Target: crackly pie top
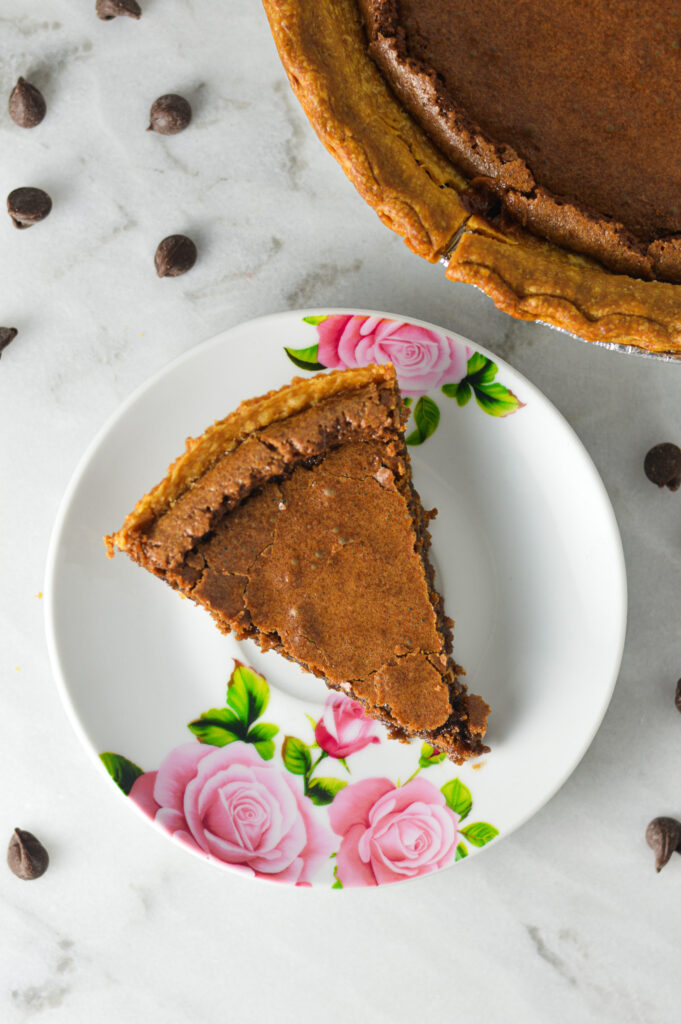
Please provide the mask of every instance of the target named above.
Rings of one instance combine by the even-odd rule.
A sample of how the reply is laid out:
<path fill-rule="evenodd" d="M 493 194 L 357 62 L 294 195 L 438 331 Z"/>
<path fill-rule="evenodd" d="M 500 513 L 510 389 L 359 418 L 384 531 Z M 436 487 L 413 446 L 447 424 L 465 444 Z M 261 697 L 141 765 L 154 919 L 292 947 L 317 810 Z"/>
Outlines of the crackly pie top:
<path fill-rule="evenodd" d="M 370 41 L 370 51 L 400 99 L 455 164 L 502 200 L 511 216 L 549 238 L 599 258 L 610 267 L 640 276 L 681 280 L 681 240 L 669 237 L 681 234 L 681 58 L 681 6 L 649 0 L 580 1 L 548 0 L 509 3 L 505 0 L 358 0 Z"/>

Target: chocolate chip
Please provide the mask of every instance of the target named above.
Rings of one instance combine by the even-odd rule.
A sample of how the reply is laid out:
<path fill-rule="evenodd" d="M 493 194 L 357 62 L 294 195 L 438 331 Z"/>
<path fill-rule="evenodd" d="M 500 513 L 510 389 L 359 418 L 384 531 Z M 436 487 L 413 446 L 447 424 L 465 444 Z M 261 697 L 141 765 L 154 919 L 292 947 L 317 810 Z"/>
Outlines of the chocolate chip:
<path fill-rule="evenodd" d="M 676 684 L 675 699 L 675 705 L 677 709 L 681 713 L 681 679 L 679 679 Z"/>
<path fill-rule="evenodd" d="M 193 241 L 185 235 L 170 235 L 163 239 L 158 246 L 155 255 L 155 267 L 159 277 L 175 277 L 184 274 L 194 266 L 197 258 L 197 250 Z"/>
<path fill-rule="evenodd" d="M 46 111 L 46 103 L 40 91 L 33 85 L 25 81 L 22 76 L 18 80 L 10 95 L 9 102 L 9 112 L 12 119 L 18 126 L 25 128 L 32 128 L 39 124 L 44 118 Z"/>
<path fill-rule="evenodd" d="M 649 823 L 646 830 L 646 841 L 655 854 L 656 860 L 656 871 L 659 872 L 666 864 L 674 851 L 681 852 L 681 822 L 669 817 L 658 817 Z"/>
<path fill-rule="evenodd" d="M 150 123 L 147 130 L 156 132 L 163 135 L 174 135 L 184 130 L 190 124 L 192 113 L 190 104 L 185 98 L 177 94 L 167 94 L 158 98 L 153 104 L 150 111 Z"/>
<path fill-rule="evenodd" d="M 141 17 L 142 11 L 136 0 L 96 0 L 96 14 L 102 20 L 110 20 L 118 16 L 125 16 L 137 19 Z"/>
<path fill-rule="evenodd" d="M 665 486 L 675 492 L 681 485 L 681 449 L 675 444 L 666 442 L 657 445 L 650 449 L 645 458 L 644 469 L 647 477 L 660 488 Z"/>
<path fill-rule="evenodd" d="M 7 860 L 9 867 L 16 876 L 24 880 L 33 880 L 44 874 L 49 864 L 49 856 L 41 842 L 31 832 L 16 828 L 13 834 L 8 847 Z"/>
<path fill-rule="evenodd" d="M 40 189 L 32 187 L 22 187 L 11 192 L 7 199 L 7 208 L 15 227 L 22 229 L 27 228 L 47 217 L 52 207 L 52 202 L 48 194 Z"/>
<path fill-rule="evenodd" d="M 16 328 L 0 327 L 0 356 L 4 349 L 10 344 L 17 335 L 17 331 Z"/>

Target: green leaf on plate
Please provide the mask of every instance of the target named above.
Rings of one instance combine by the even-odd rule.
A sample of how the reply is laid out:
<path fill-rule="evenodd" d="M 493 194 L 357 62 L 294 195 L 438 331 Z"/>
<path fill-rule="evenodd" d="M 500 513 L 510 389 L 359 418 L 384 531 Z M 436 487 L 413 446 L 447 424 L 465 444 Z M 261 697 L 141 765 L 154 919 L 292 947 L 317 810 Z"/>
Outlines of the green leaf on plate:
<path fill-rule="evenodd" d="M 473 385 L 480 383 L 490 383 L 493 381 L 498 369 L 497 365 L 489 359 L 477 352 L 472 355 L 468 361 L 466 379 Z"/>
<path fill-rule="evenodd" d="M 267 723 L 257 723 L 248 733 L 246 737 L 246 742 L 253 744 L 256 748 L 263 760 L 269 760 L 274 756 L 275 748 L 273 738 L 279 731 L 279 727 L 273 724 Z"/>
<path fill-rule="evenodd" d="M 469 813 L 471 809 L 473 801 L 470 791 L 457 777 L 446 783 L 441 787 L 441 791 L 448 805 L 452 811 L 458 815 L 460 820 L 464 820 Z"/>
<path fill-rule="evenodd" d="M 331 803 L 339 791 L 347 785 L 347 782 L 333 777 L 320 777 L 312 780 L 308 785 L 306 792 L 314 804 L 318 806 L 323 806 Z"/>
<path fill-rule="evenodd" d="M 286 769 L 293 774 L 300 775 L 305 775 L 309 772 L 311 765 L 311 758 L 308 746 L 301 740 L 293 736 L 286 736 L 282 748 L 282 758 Z"/>
<path fill-rule="evenodd" d="M 446 753 L 437 751 L 431 744 L 424 742 L 421 748 L 419 763 L 420 768 L 424 768 L 441 763 L 446 757 Z"/>
<path fill-rule="evenodd" d="M 311 316 L 303 317 L 303 322 L 311 325 L 316 326 L 328 319 L 328 315 L 313 315 Z"/>
<path fill-rule="evenodd" d="M 468 825 L 461 829 L 461 834 L 470 842 L 477 847 L 481 847 L 487 844 L 499 834 L 499 830 L 490 824 L 485 822 L 477 822 Z"/>
<path fill-rule="evenodd" d="M 129 794 L 136 779 L 145 773 L 141 768 L 123 756 L 110 752 L 106 752 L 99 755 L 101 760 L 110 776 L 126 796 Z"/>
<path fill-rule="evenodd" d="M 318 345 L 315 345 L 300 349 L 285 348 L 285 351 L 290 360 L 299 368 L 310 371 L 316 371 L 325 369 L 324 365 L 317 361 Z"/>
<path fill-rule="evenodd" d="M 464 843 L 459 843 L 456 849 L 455 862 L 468 856 L 468 852 L 467 848 Z"/>
<path fill-rule="evenodd" d="M 249 732 L 246 738 L 247 742 L 254 743 L 270 740 L 278 733 L 279 728 L 276 724 L 264 723 L 257 723 Z"/>
<path fill-rule="evenodd" d="M 466 378 L 458 383 L 452 383 L 443 385 L 441 389 L 446 396 L 455 399 L 459 407 L 465 406 L 471 398 L 472 392 L 471 388 Z"/>
<path fill-rule="evenodd" d="M 414 400 L 410 397 L 403 397 L 402 401 L 404 405 L 408 408 L 412 405 L 413 401 Z"/>
<path fill-rule="evenodd" d="M 188 729 L 203 743 L 221 747 L 237 740 L 245 740 L 248 726 L 229 708 L 215 708 L 201 714 L 198 719 L 188 723 Z"/>
<path fill-rule="evenodd" d="M 478 404 L 487 414 L 498 417 L 504 417 L 514 412 L 521 407 L 521 403 L 513 393 L 500 383 L 496 382 L 491 384 L 474 385 L 475 396 Z"/>
<path fill-rule="evenodd" d="M 267 761 L 273 758 L 275 751 L 275 746 L 274 741 L 267 741 L 257 742 L 254 744 L 255 748 L 263 760 Z"/>
<path fill-rule="evenodd" d="M 262 715 L 267 706 L 269 699 L 269 687 L 265 679 L 250 668 L 235 660 L 235 667 L 228 684 L 227 695 L 227 703 L 234 711 L 247 728 L 258 718 Z"/>
<path fill-rule="evenodd" d="M 335 880 L 331 887 L 333 889 L 342 889 L 343 885 L 338 876 L 338 870 L 337 865 L 334 866 L 333 875 Z M 335 854 L 330 855 L 335 857 Z"/>
<path fill-rule="evenodd" d="M 439 408 L 435 402 L 427 396 L 421 396 L 418 400 L 414 408 L 414 418 L 419 430 L 422 435 L 424 440 L 433 434 L 439 424 L 440 416 L 440 412 Z"/>
<path fill-rule="evenodd" d="M 420 445 L 436 431 L 440 418 L 440 410 L 436 403 L 427 396 L 420 396 L 413 409 L 415 428 L 407 437 L 405 442 L 409 445 Z"/>

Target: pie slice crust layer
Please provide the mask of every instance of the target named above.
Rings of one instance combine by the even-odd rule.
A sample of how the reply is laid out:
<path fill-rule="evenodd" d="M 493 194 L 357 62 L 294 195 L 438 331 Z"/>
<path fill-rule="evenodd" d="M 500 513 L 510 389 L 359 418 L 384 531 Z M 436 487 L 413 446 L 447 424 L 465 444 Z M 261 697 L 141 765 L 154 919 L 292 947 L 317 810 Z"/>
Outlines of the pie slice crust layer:
<path fill-rule="evenodd" d="M 434 585 L 434 573 L 428 557 L 430 513 L 425 511 L 414 488 L 404 434 L 407 416 L 391 365 L 320 374 L 243 403 L 236 411 L 187 443 L 186 451 L 171 465 L 165 478 L 137 503 L 119 531 L 106 538 L 110 556 L 116 548 L 209 611 L 222 631 L 253 640 L 264 650 L 273 649 L 362 704 L 368 715 L 382 721 L 395 738 L 421 737 L 459 762 L 481 753 L 489 708 L 482 699 L 467 692 L 452 656 L 452 625 Z"/>
<path fill-rule="evenodd" d="M 566 330 L 586 340 L 633 347 L 653 353 L 681 356 L 681 285 L 637 278 L 608 270 L 595 260 L 534 236 L 517 223 L 481 210 L 471 183 L 444 157 L 394 94 L 369 54 L 357 0 L 263 0 L 277 48 L 290 83 L 316 132 L 364 198 L 392 230 L 401 235 L 412 250 L 429 261 L 445 260 L 449 280 L 471 283 L 485 291 L 502 310 L 519 319 L 538 320 Z M 657 256 L 661 274 L 665 273 L 664 245 Z"/>

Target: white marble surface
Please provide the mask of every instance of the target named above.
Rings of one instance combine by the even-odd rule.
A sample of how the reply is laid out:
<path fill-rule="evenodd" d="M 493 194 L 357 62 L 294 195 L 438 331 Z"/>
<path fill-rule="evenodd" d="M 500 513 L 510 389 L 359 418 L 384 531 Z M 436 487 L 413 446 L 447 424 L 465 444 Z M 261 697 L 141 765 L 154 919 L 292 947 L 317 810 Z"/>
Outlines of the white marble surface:
<path fill-rule="evenodd" d="M 21 332 L 0 359 L 0 843 L 17 824 L 42 836 L 53 858 L 47 876 L 29 885 L 0 869 L 0 1019 L 4 1022 L 206 1022 L 255 1020 L 404 1022 L 424 1019 L 495 1022 L 670 1022 L 679 1020 L 681 856 L 657 876 L 642 833 L 655 814 L 681 815 L 681 720 L 672 703 L 681 664 L 678 612 L 681 562 L 681 496 L 655 490 L 642 475 L 643 454 L 658 440 L 681 440 L 680 367 L 597 350 L 541 327 L 512 322 L 472 289 L 447 283 L 440 268 L 423 264 L 376 220 L 317 141 L 287 86 L 258 0 L 143 0 L 143 20 L 97 21 L 92 0 L 0 0 L 0 98 L 7 96 L 19 73 L 42 87 L 49 116 L 32 132 L 16 128 L 0 103 L 0 196 L 21 185 L 42 185 L 55 199 L 50 219 L 23 233 L 0 219 L 0 320 Z M 601 471 L 622 528 L 630 587 L 629 631 L 621 676 L 603 726 L 579 768 L 555 798 L 523 828 L 466 866 L 415 883 L 372 892 L 314 892 L 255 884 L 205 867 L 143 824 L 93 771 L 60 707 L 47 660 L 39 595 L 51 525 L 75 463 L 96 430 L 129 393 L 170 359 L 228 326 L 265 312 L 323 304 L 385 309 L 447 325 L 489 346 L 532 378 L 574 425 Z M 187 133 L 169 140 L 144 132 L 149 103 L 167 90 L 189 96 L 196 115 Z M 183 231 L 196 238 L 201 259 L 186 278 L 159 281 L 153 273 L 153 251 L 163 235 Z"/>

